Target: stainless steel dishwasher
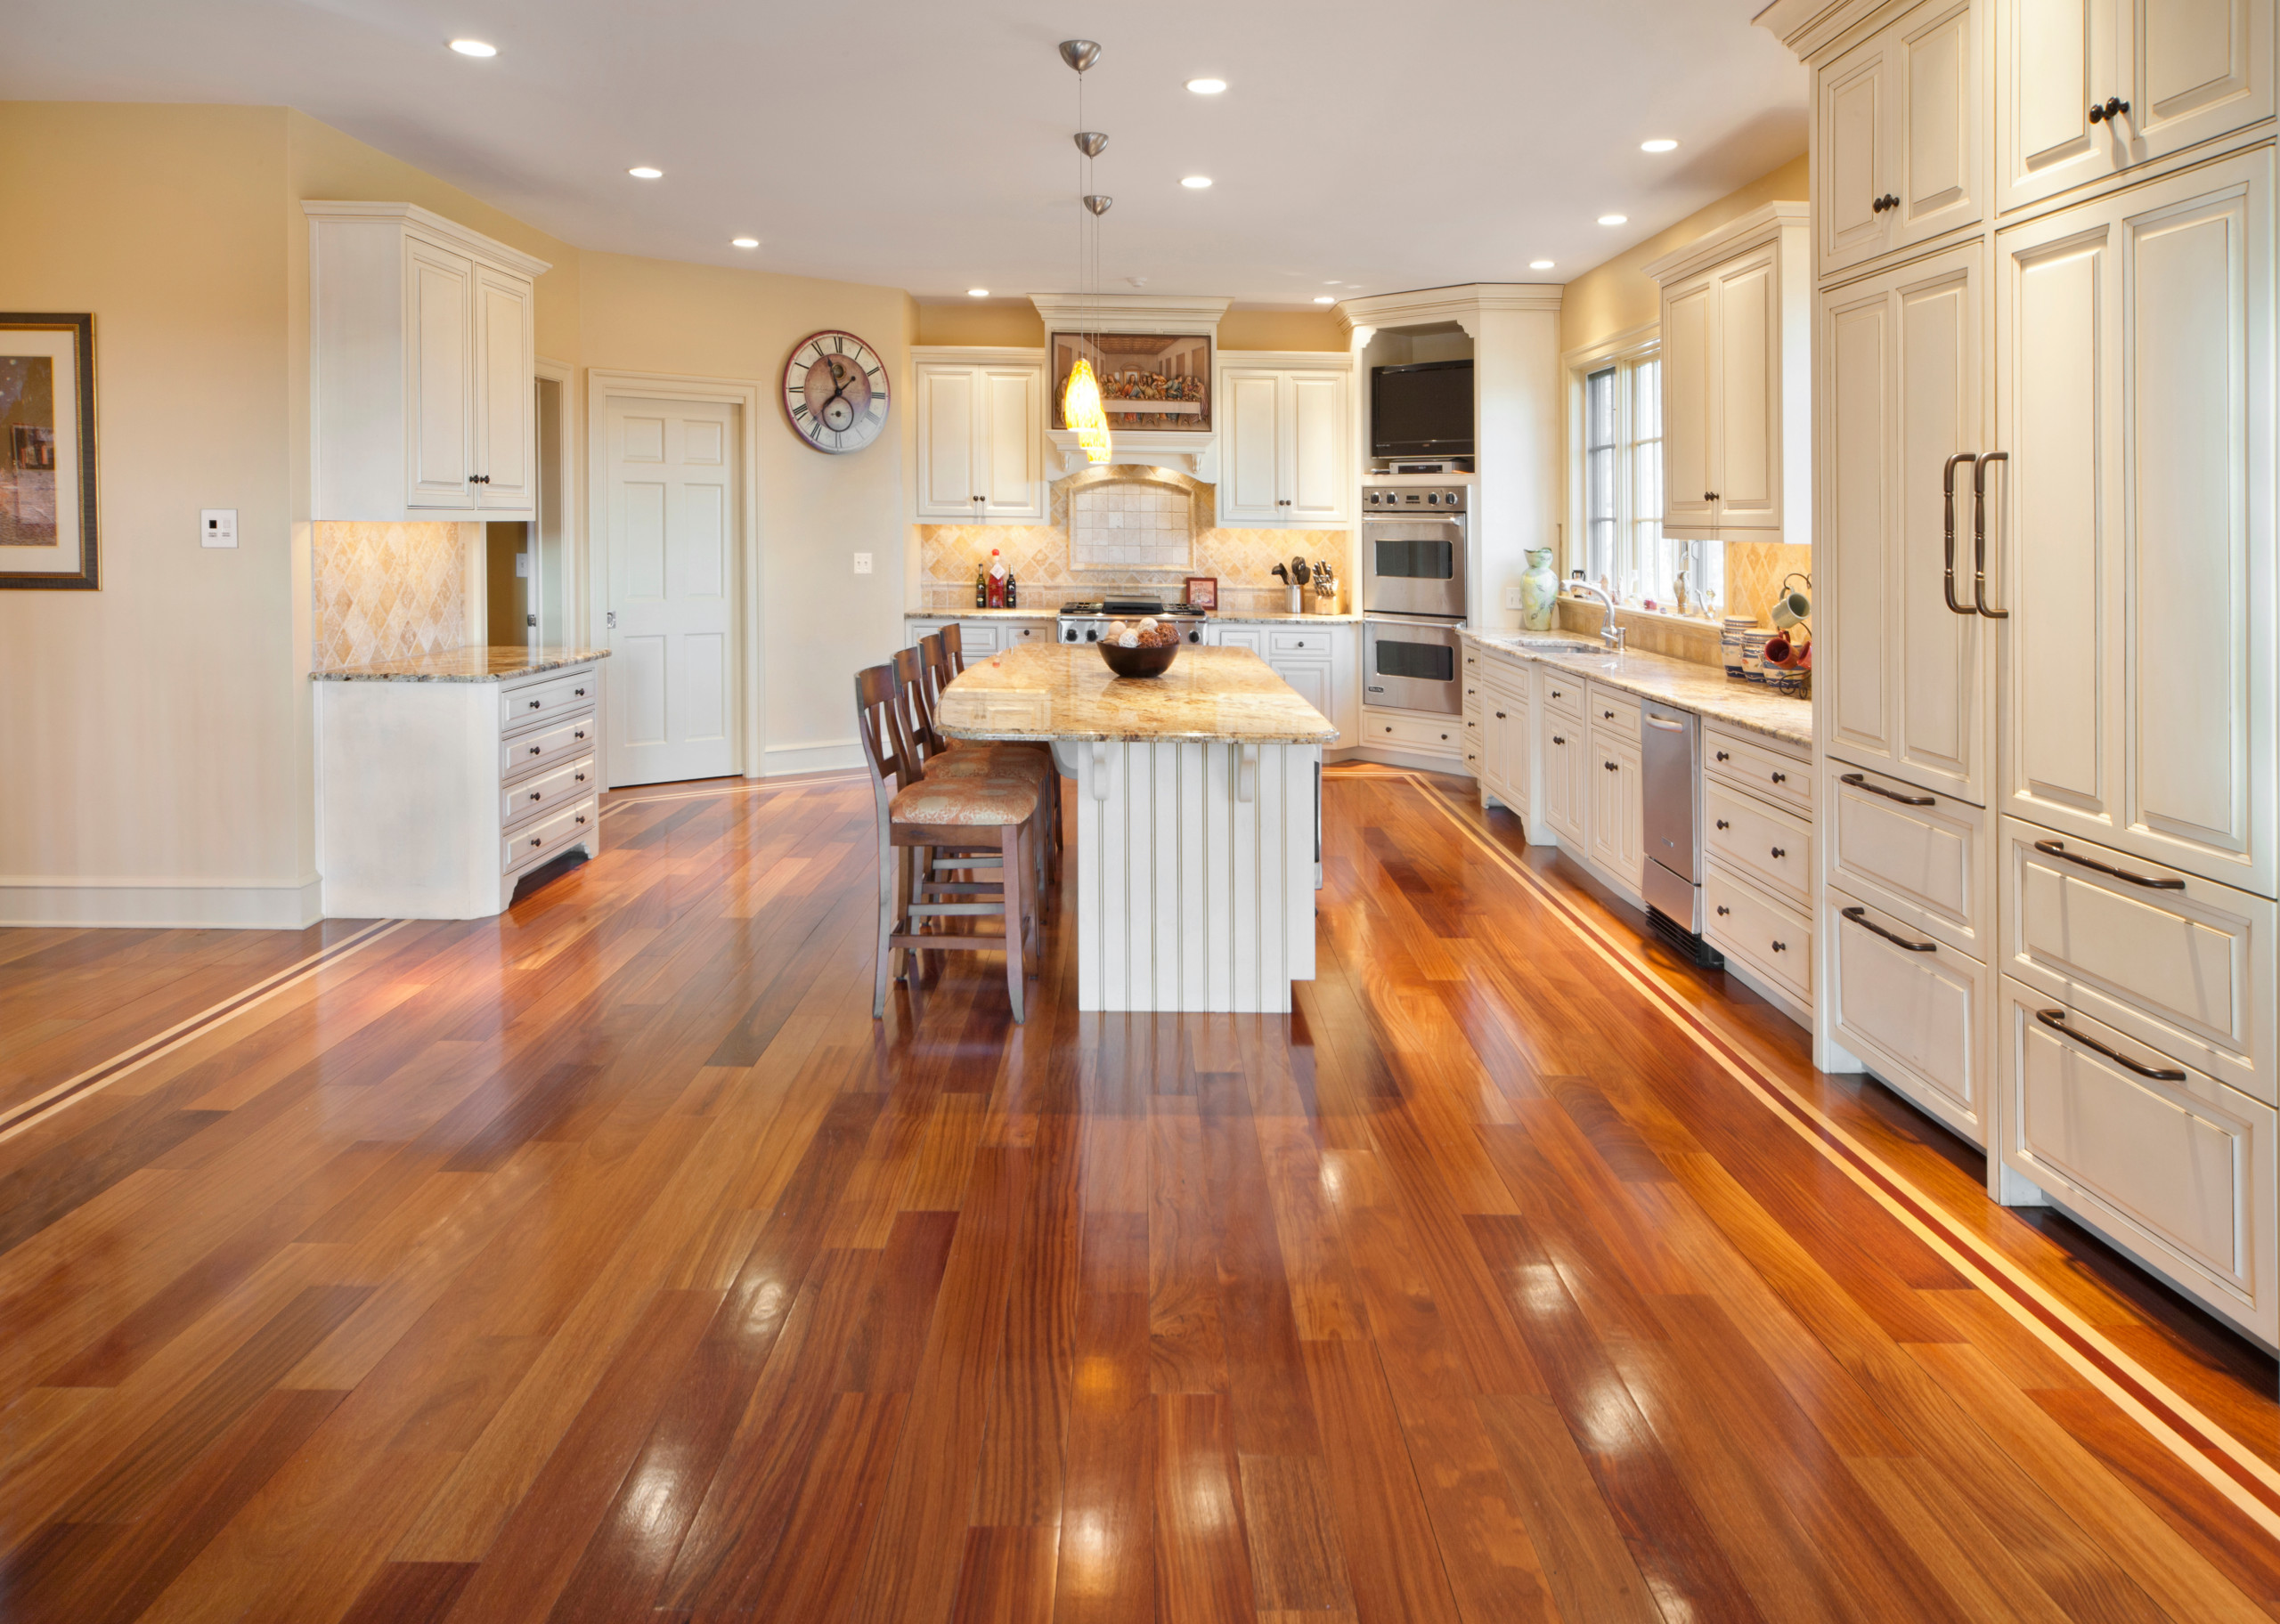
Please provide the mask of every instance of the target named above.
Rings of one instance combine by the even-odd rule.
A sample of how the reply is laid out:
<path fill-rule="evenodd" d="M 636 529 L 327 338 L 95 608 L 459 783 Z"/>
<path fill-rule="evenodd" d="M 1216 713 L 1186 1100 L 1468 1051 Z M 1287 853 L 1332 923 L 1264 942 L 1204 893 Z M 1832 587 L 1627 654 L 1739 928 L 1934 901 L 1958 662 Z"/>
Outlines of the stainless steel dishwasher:
<path fill-rule="evenodd" d="M 1699 831 L 1699 727 L 1694 712 L 1649 702 L 1642 705 L 1642 787 L 1645 866 L 1641 883 L 1651 924 L 1698 962 L 1721 963 L 1722 957 L 1702 941 L 1703 914 Z"/>

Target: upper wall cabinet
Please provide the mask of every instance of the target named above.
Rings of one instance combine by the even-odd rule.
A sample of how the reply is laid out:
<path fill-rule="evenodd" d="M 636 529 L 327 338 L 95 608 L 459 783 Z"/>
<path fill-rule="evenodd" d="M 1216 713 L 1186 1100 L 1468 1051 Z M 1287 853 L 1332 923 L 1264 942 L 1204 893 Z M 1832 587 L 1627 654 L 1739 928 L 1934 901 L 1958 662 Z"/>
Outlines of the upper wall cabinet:
<path fill-rule="evenodd" d="M 311 222 L 311 516 L 317 520 L 528 519 L 535 518 L 534 282 L 547 264 L 417 207 L 398 203 L 309 201 L 302 205 Z"/>
<path fill-rule="evenodd" d="M 2015 208 L 2245 127 L 2272 114 L 2273 0 L 2003 0 L 1998 13 L 1999 208 Z"/>
<path fill-rule="evenodd" d="M 1828 275 L 1980 221 L 1982 0 L 1928 0 L 1817 70 L 1820 211 L 1818 246 L 1820 274 Z"/>
<path fill-rule="evenodd" d="M 1217 516 L 1222 524 L 1252 527 L 1340 528 L 1351 523 L 1351 363 L 1345 355 L 1302 353 L 1232 355 L 1219 369 L 1217 415 L 1221 442 Z"/>
<path fill-rule="evenodd" d="M 1043 351 L 925 346 L 913 349 L 918 457 L 914 516 L 923 522 L 976 524 L 1041 524 L 1047 516 L 1045 468 L 1046 371 Z"/>
<path fill-rule="evenodd" d="M 1801 545 L 1810 543 L 1811 407 L 1809 342 L 1812 293 L 1804 204 L 1778 203 L 1765 206 L 1645 268 L 1662 286 L 1662 355 L 1665 535 L 1689 539 L 1780 540 Z"/>

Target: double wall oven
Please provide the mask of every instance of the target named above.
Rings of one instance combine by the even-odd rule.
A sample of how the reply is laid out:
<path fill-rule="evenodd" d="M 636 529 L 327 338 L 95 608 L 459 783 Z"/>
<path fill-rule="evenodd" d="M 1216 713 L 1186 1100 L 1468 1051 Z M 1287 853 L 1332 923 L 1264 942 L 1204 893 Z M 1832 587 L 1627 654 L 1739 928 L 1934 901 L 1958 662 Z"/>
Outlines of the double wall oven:
<path fill-rule="evenodd" d="M 1452 714 L 1462 711 L 1459 633 L 1467 612 L 1468 489 L 1464 486 L 1365 485 L 1362 507 L 1364 632 L 1364 704 L 1401 710 Z"/>

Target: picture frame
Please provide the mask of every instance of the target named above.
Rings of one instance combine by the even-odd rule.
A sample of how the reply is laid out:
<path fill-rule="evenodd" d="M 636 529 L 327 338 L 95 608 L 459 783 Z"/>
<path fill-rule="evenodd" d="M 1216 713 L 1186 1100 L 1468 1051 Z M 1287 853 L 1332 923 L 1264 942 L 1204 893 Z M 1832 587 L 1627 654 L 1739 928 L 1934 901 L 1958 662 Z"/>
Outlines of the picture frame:
<path fill-rule="evenodd" d="M 1187 577 L 1185 581 L 1185 602 L 1192 606 L 1208 611 L 1216 611 L 1217 607 L 1217 577 Z"/>
<path fill-rule="evenodd" d="M 1050 338 L 1052 429 L 1068 428 L 1062 410 L 1069 377 L 1079 355 L 1088 361 L 1099 383 L 1111 432 L 1210 433 L 1213 415 L 1213 341 L 1209 334 L 1101 333 L 1054 332 Z"/>
<path fill-rule="evenodd" d="M 0 588 L 94 590 L 99 589 L 95 391 L 93 313 L 0 313 Z"/>

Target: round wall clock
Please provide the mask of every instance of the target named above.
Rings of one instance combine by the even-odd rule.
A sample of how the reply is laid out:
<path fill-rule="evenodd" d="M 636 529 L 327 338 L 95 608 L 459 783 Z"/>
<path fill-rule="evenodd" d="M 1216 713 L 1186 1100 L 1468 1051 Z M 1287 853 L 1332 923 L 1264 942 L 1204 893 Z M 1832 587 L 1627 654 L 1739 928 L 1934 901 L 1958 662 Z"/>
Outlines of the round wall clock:
<path fill-rule="evenodd" d="M 783 386 L 785 408 L 794 432 L 817 450 L 835 453 L 852 452 L 868 446 L 885 425 L 889 406 L 889 386 L 883 361 L 862 340 L 845 331 L 826 330 L 813 334 L 795 345 L 786 369 Z"/>

